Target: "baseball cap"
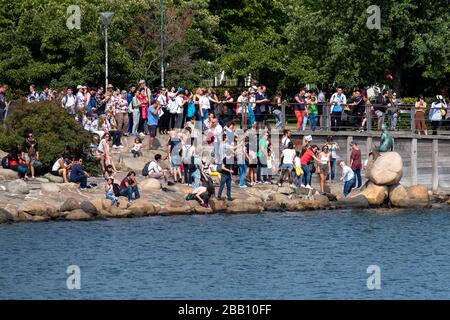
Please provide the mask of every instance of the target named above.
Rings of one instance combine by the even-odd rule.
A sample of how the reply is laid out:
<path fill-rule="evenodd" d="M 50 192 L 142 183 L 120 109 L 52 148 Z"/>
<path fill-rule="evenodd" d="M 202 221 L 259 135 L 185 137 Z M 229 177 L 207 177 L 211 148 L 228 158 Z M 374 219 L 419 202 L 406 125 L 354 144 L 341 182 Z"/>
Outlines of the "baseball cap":
<path fill-rule="evenodd" d="M 145 80 L 141 80 L 140 79 L 139 84 L 141 84 L 145 83 Z"/>

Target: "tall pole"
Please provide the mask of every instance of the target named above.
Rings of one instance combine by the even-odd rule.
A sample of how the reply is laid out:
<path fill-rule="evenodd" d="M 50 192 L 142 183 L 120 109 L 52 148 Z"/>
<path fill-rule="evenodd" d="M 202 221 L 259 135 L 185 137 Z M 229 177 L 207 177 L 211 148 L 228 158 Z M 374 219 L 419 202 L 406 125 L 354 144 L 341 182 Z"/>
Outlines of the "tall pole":
<path fill-rule="evenodd" d="M 164 65 L 164 1 L 160 0 L 160 46 L 161 50 L 160 54 L 161 58 L 160 62 L 161 68 L 161 87 L 164 87 L 165 78 Z"/>
<path fill-rule="evenodd" d="M 108 28 L 106 25 L 105 30 L 105 92 L 106 92 L 108 85 Z"/>

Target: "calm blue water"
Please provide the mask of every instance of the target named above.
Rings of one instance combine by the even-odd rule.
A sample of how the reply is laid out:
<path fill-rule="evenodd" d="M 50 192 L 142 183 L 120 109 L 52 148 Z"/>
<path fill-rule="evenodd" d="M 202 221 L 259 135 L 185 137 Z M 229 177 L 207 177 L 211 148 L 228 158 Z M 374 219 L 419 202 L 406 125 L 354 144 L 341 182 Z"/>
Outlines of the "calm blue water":
<path fill-rule="evenodd" d="M 450 211 L 416 211 L 387 213 L 368 211 L 364 213 L 339 211 L 319 212 L 304 214 L 226 215 L 162 217 L 91 222 L 62 222 L 4 225 L 0 225 L 0 299 L 336 299 L 409 299 L 450 298 Z M 66 270 L 69 265 L 78 265 L 81 270 L 81 290 L 68 290 L 66 286 Z M 368 265 L 378 265 L 381 269 L 381 290 L 367 290 Z"/>

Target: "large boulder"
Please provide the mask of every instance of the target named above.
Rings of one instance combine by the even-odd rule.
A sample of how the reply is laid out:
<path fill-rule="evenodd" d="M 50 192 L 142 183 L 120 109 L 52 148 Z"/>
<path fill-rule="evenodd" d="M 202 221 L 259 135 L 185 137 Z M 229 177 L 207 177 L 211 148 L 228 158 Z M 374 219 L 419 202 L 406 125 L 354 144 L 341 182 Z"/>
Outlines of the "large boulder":
<path fill-rule="evenodd" d="M 138 174 L 140 174 L 145 165 L 147 161 L 142 157 L 133 158 L 130 152 L 130 155 L 125 155 L 123 154 L 121 155 L 119 163 L 122 171 L 134 171 Z"/>
<path fill-rule="evenodd" d="M 46 193 L 56 193 L 60 192 L 60 189 L 58 185 L 54 183 L 42 183 L 41 186 L 41 190 Z"/>
<path fill-rule="evenodd" d="M 90 214 L 94 216 L 97 215 L 98 212 L 96 206 L 89 201 L 83 201 L 82 203 L 81 201 L 80 207 L 83 211 Z"/>
<path fill-rule="evenodd" d="M 191 214 L 193 211 L 192 207 L 188 204 L 186 203 L 180 204 L 182 203 L 169 203 L 165 206 L 161 207 L 159 214 L 164 215 L 184 215 Z"/>
<path fill-rule="evenodd" d="M 95 206 L 97 210 L 97 214 L 99 214 L 102 210 L 107 211 L 112 207 L 112 201 L 108 199 L 104 198 L 94 198 L 96 199 L 91 199 L 90 202 Z"/>
<path fill-rule="evenodd" d="M 5 169 L 0 167 L 0 180 L 10 180 L 17 179 L 18 177 L 18 173 L 15 171 L 9 169 Z"/>
<path fill-rule="evenodd" d="M 150 192 L 159 191 L 161 188 L 161 184 L 159 180 L 151 178 L 147 178 L 139 183 L 139 187 L 141 191 L 146 192 Z"/>
<path fill-rule="evenodd" d="M 26 194 L 30 193 L 29 188 L 26 182 L 20 179 L 16 179 L 16 180 L 8 182 L 6 186 L 6 190 L 10 193 L 15 194 Z"/>
<path fill-rule="evenodd" d="M 336 203 L 336 207 L 340 209 L 364 209 L 369 208 L 370 205 L 368 200 L 364 195 L 360 194 L 359 195 L 352 197 L 343 198 L 337 201 Z"/>
<path fill-rule="evenodd" d="M 377 185 L 369 181 L 367 185 L 364 189 L 361 193 L 361 194 L 365 196 L 369 202 L 370 205 L 380 205 L 384 203 L 384 202 L 387 198 L 389 193 L 388 191 L 388 187 L 386 186 Z"/>
<path fill-rule="evenodd" d="M 0 224 L 5 223 L 9 223 L 14 221 L 14 219 L 11 213 L 10 213 L 4 209 L 0 208 Z"/>
<path fill-rule="evenodd" d="M 76 210 L 81 208 L 80 206 L 80 202 L 77 200 L 73 198 L 69 198 L 65 200 L 65 202 L 61 205 L 60 210 L 62 212 L 71 211 Z"/>
<path fill-rule="evenodd" d="M 64 182 L 62 177 L 60 176 L 55 176 L 49 173 L 48 173 L 44 175 L 44 179 L 45 178 L 49 181 L 53 183 L 62 183 Z"/>
<path fill-rule="evenodd" d="M 24 203 L 19 207 L 18 212 L 19 214 L 24 213 L 28 214 L 32 216 L 41 216 L 46 217 L 55 218 L 59 217 L 59 211 L 56 207 L 51 204 L 46 203 L 38 201 L 34 201 L 36 202 L 28 202 Z"/>
<path fill-rule="evenodd" d="M 294 191 L 291 187 L 279 187 L 277 191 L 277 193 L 285 195 L 289 195 L 295 192 Z"/>
<path fill-rule="evenodd" d="M 236 199 L 233 201 L 227 201 L 226 204 L 226 212 L 229 213 L 233 214 L 240 213 L 260 213 L 264 211 L 264 207 L 262 202 L 258 203 L 254 202 L 248 202 L 244 200 L 240 200 Z"/>
<path fill-rule="evenodd" d="M 76 221 L 87 221 L 92 219 L 92 216 L 88 213 L 87 213 L 80 209 L 79 209 L 68 212 L 65 216 L 66 221 L 67 220 Z"/>
<path fill-rule="evenodd" d="M 110 215 L 109 215 L 110 217 L 119 218 L 126 218 L 132 216 L 132 215 L 131 211 L 127 209 L 123 209 L 115 206 L 112 206 L 109 211 Z"/>
<path fill-rule="evenodd" d="M 268 200 L 271 201 L 281 204 L 288 200 L 290 200 L 289 199 L 288 195 L 279 193 L 274 193 L 269 195 Z"/>
<path fill-rule="evenodd" d="M 412 186 L 407 188 L 400 184 L 390 187 L 389 198 L 392 206 L 400 208 L 426 208 L 431 206 L 431 202 L 427 187 L 420 185 Z"/>
<path fill-rule="evenodd" d="M 153 203 L 148 200 L 142 198 L 132 202 L 130 206 L 127 208 L 133 216 L 145 216 L 157 214 L 159 208 L 154 205 Z"/>
<path fill-rule="evenodd" d="M 209 205 L 212 209 L 214 213 L 222 213 L 226 212 L 226 206 L 225 202 L 214 197 L 209 200 Z"/>
<path fill-rule="evenodd" d="M 368 166 L 366 173 L 366 177 L 372 182 L 377 185 L 386 186 L 394 185 L 400 182 L 403 174 L 403 162 L 401 156 L 396 152 L 387 152 L 381 154 L 375 161 Z"/>

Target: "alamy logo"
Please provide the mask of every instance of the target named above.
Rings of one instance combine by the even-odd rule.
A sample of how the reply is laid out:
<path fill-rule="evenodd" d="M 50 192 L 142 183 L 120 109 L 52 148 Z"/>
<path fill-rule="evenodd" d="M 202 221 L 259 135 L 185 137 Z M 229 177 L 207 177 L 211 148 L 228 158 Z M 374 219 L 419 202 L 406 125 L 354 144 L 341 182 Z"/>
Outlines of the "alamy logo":
<path fill-rule="evenodd" d="M 380 30 L 381 28 L 381 10 L 379 6 L 375 5 L 372 5 L 367 8 L 366 12 L 370 15 L 367 20 L 366 25 L 368 29 L 372 30 L 377 29 L 375 30 Z"/>
<path fill-rule="evenodd" d="M 68 289 L 71 290 L 77 289 L 77 290 L 81 289 L 81 274 L 80 267 L 77 265 L 71 265 L 67 267 L 67 269 L 66 273 L 71 275 L 66 279 L 66 284 Z"/>
<path fill-rule="evenodd" d="M 367 269 L 367 274 L 371 274 L 370 275 L 367 280 L 367 288 L 370 290 L 380 290 L 381 288 L 381 270 L 379 266 L 375 265 L 370 265 Z"/>
<path fill-rule="evenodd" d="M 69 30 L 77 29 L 80 30 L 81 28 L 81 10 L 79 6 L 77 5 L 71 5 L 67 7 L 67 13 L 69 16 L 66 21 L 66 25 Z"/>

